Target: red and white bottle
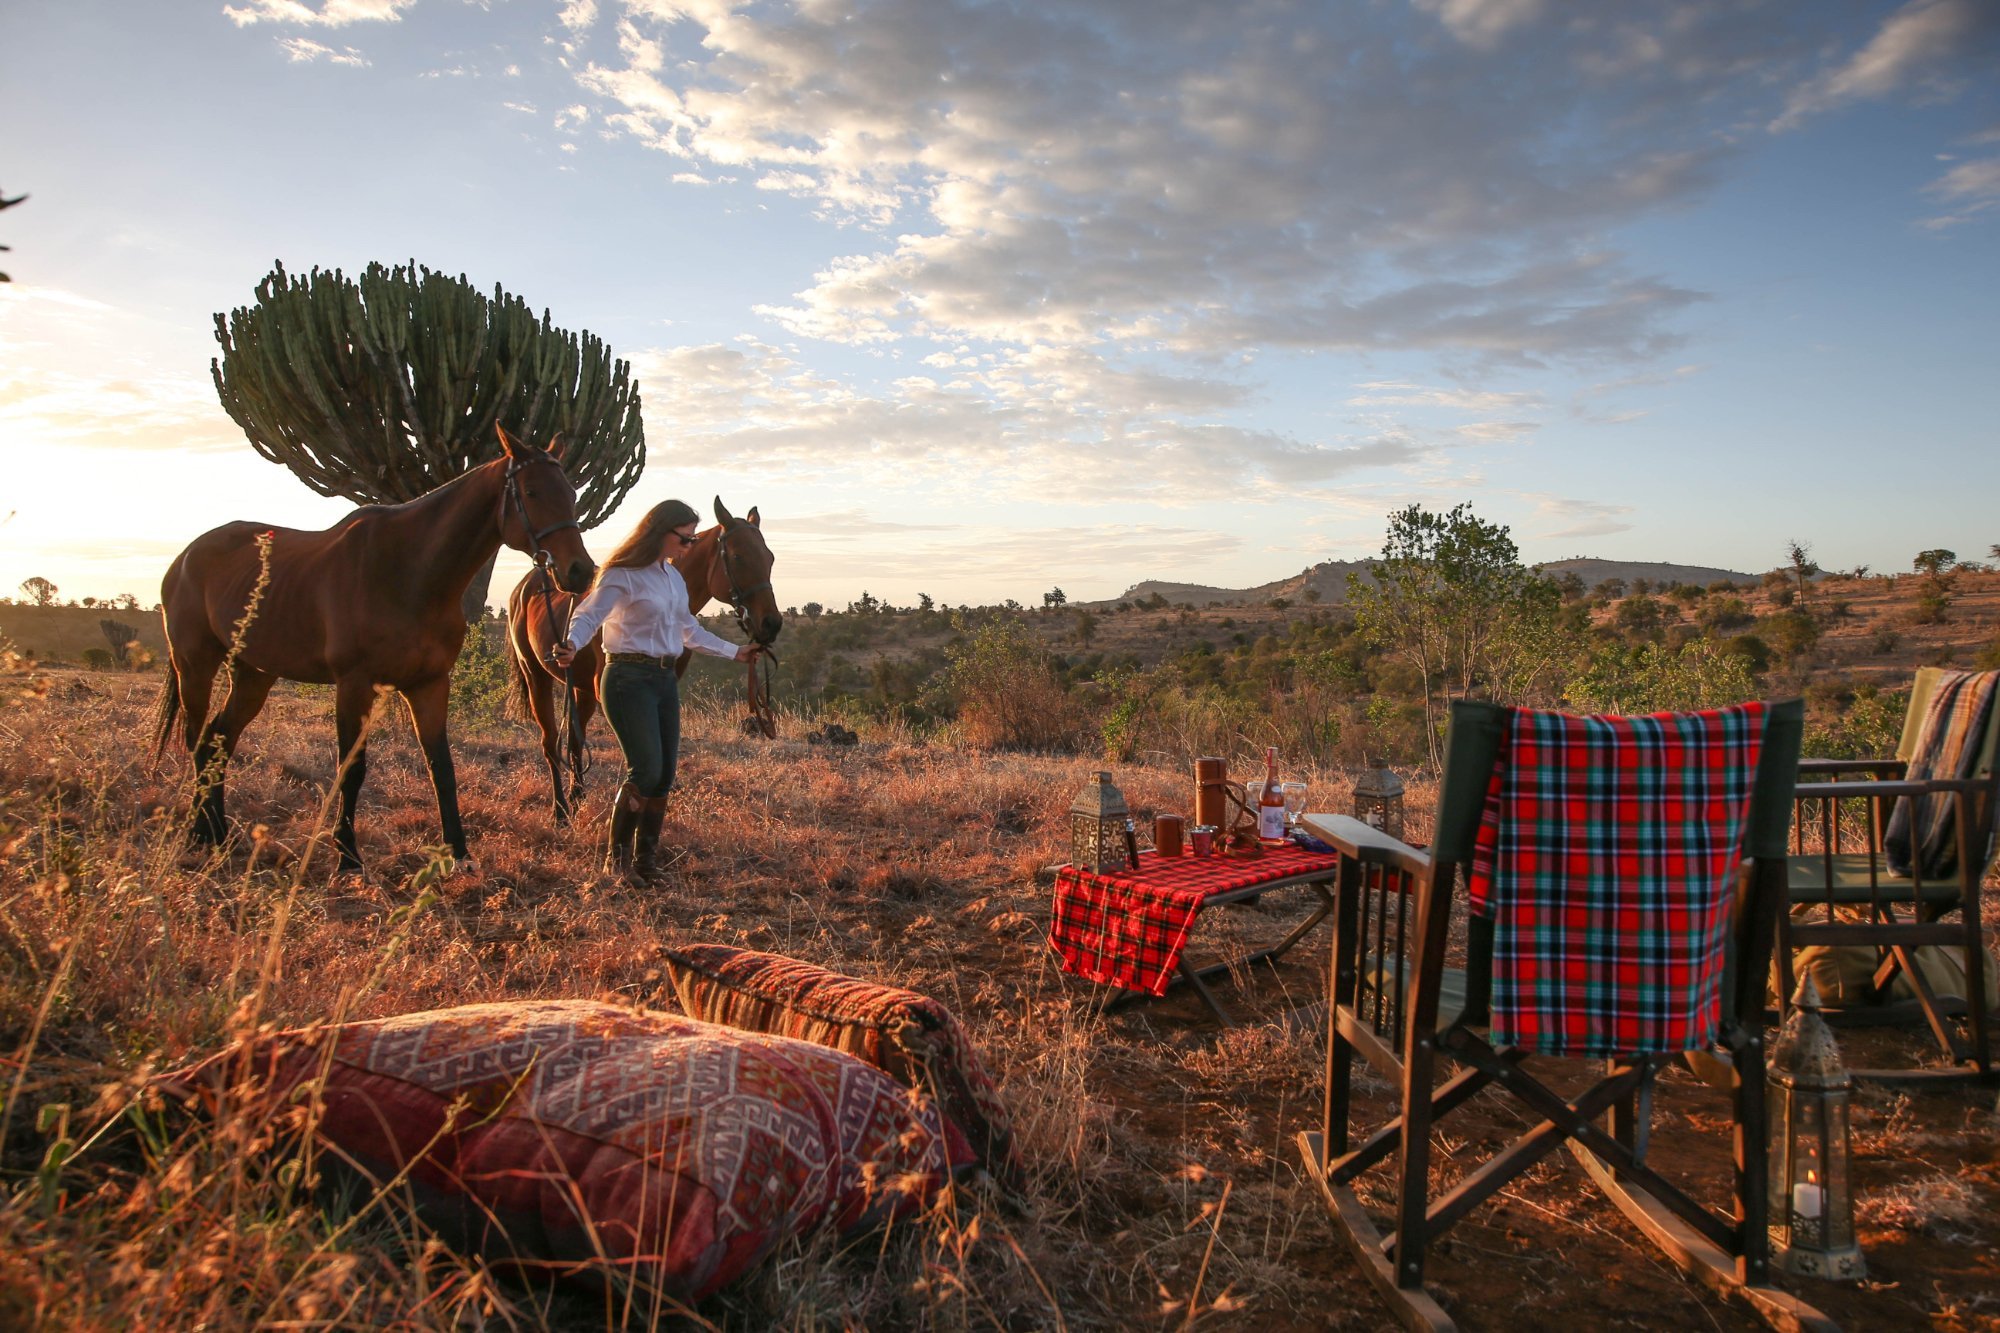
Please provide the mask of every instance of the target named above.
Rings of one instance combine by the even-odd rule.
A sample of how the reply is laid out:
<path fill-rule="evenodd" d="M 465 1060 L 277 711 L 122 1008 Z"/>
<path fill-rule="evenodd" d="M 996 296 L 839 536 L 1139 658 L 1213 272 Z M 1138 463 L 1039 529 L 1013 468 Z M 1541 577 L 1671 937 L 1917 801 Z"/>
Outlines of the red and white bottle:
<path fill-rule="evenodd" d="M 1276 766 L 1276 747 L 1271 745 L 1267 749 L 1267 771 L 1263 786 L 1258 797 L 1257 828 L 1260 841 L 1269 844 L 1279 844 L 1285 842 L 1285 806 Z"/>

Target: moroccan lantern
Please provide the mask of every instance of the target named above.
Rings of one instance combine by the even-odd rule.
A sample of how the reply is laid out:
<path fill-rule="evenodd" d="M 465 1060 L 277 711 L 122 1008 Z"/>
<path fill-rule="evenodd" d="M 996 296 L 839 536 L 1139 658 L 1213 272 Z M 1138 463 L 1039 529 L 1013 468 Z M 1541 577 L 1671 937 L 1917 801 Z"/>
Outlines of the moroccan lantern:
<path fill-rule="evenodd" d="M 1770 1176 L 1771 1214 L 1784 1226 L 1784 1244 L 1776 1259 L 1781 1267 L 1798 1275 L 1857 1280 L 1865 1276 L 1865 1262 L 1854 1233 L 1849 1112 L 1852 1078 L 1842 1065 L 1833 1034 L 1820 1014 L 1820 997 L 1811 977 L 1803 977 L 1788 1017 L 1771 1047 L 1767 1078 L 1771 1135 Z"/>
<path fill-rule="evenodd" d="M 1110 771 L 1098 771 L 1070 807 L 1070 860 L 1077 869 L 1099 874 L 1113 872 L 1126 868 L 1125 836 L 1130 814 L 1125 798 L 1113 783 Z"/>
<path fill-rule="evenodd" d="M 1352 814 L 1354 818 L 1399 840 L 1403 837 L 1404 819 L 1404 784 L 1389 766 L 1387 758 L 1368 759 L 1368 771 L 1355 783 Z"/>

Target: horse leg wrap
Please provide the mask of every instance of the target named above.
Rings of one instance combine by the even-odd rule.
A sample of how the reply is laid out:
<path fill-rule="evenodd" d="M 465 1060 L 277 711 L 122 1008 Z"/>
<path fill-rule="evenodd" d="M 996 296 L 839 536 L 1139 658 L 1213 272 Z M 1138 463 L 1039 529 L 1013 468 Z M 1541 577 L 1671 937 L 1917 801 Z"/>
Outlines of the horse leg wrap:
<path fill-rule="evenodd" d="M 651 881 L 659 874 L 658 851 L 669 797 L 662 796 L 645 800 L 638 818 L 634 867 L 636 873 L 640 878 Z"/>
<path fill-rule="evenodd" d="M 645 801 L 634 783 L 627 782 L 621 786 L 614 800 L 611 814 L 609 840 L 604 865 L 605 871 L 629 878 L 634 870 L 634 843 Z"/>

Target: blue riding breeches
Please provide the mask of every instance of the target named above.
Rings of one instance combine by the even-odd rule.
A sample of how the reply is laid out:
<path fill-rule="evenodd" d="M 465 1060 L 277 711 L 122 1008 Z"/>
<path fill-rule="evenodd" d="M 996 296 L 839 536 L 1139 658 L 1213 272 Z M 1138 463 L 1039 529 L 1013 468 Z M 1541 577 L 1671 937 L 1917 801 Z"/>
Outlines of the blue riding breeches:
<path fill-rule="evenodd" d="M 627 778 L 645 798 L 665 797 L 672 788 L 676 772 L 680 730 L 680 706 L 677 675 L 671 667 L 633 662 L 611 662 L 604 671 L 601 687 L 603 710 L 620 746 L 627 768 Z"/>

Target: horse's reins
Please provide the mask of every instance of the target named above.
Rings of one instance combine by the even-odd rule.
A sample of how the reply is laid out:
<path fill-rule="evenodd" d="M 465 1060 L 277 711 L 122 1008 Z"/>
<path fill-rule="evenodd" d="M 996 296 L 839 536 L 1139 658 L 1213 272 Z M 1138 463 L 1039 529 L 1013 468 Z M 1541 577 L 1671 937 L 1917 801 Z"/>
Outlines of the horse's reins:
<path fill-rule="evenodd" d="M 575 518 L 549 525 L 539 530 L 533 529 L 517 479 L 519 463 L 509 454 L 504 475 L 505 481 L 502 501 L 503 523 L 507 505 L 510 501 L 518 512 L 531 557 L 539 574 L 538 589 L 549 625 L 555 630 L 553 642 L 560 643 L 567 634 L 569 615 L 563 614 L 559 625 L 552 593 L 555 583 L 552 554 L 541 545 L 542 539 L 566 528 L 580 528 L 580 522 Z M 558 770 L 565 765 L 575 733 L 575 697 L 570 666 L 562 667 L 564 734 L 565 745 L 559 747 L 555 764 Z M 581 781 L 590 768 L 587 750 L 577 745 L 573 781 Z M 559 770 L 555 778 L 560 786 L 562 778 Z"/>
<path fill-rule="evenodd" d="M 727 537 L 742 520 L 731 520 L 718 536 L 717 545 L 727 591 L 726 599 L 732 607 L 739 629 L 753 642 L 762 644 L 766 652 L 747 664 L 746 689 L 750 720 L 756 730 L 767 738 L 775 738 L 777 733 L 775 711 L 772 705 L 771 669 L 775 656 L 768 643 L 758 638 L 751 627 L 748 598 L 756 593 L 770 590 L 773 585 L 769 579 L 747 588 L 738 585 L 730 558 Z M 762 663 L 762 680 L 759 671 L 760 659 Z"/>

